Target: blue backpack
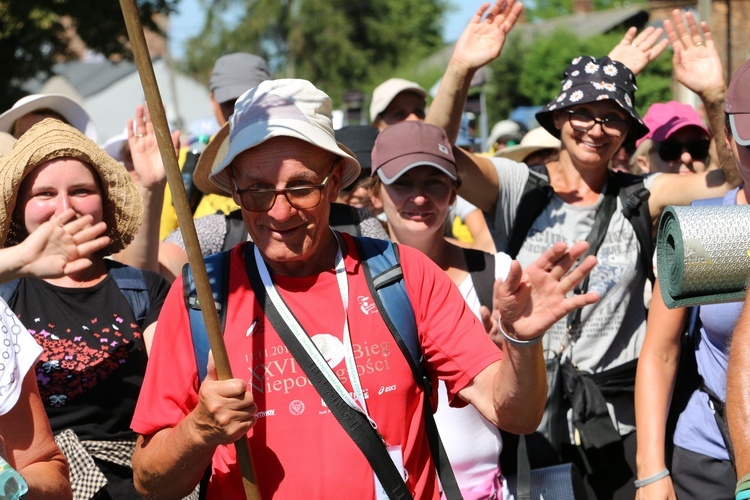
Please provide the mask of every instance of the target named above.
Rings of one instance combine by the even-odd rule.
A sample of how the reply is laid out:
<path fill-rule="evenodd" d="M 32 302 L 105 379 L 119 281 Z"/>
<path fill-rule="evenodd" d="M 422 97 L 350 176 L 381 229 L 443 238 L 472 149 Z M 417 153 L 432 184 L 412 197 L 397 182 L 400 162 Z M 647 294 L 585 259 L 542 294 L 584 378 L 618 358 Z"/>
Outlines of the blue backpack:
<path fill-rule="evenodd" d="M 112 276 L 118 287 L 125 297 L 140 327 L 150 311 L 151 302 L 146 282 L 142 270 L 134 267 L 128 266 L 110 259 L 105 259 L 109 275 Z M 1 284 L 0 285 L 0 296 L 8 303 L 15 294 L 20 284 L 20 278 Z"/>
<path fill-rule="evenodd" d="M 361 237 L 354 238 L 371 295 L 382 317 L 410 367 L 414 378 L 425 394 L 424 416 L 429 445 L 443 488 L 449 498 L 460 498 L 456 481 L 437 430 L 430 401 L 432 386 L 423 364 L 424 358 L 419 340 L 414 312 L 406 290 L 397 245 L 389 241 Z M 192 340 L 200 382 L 205 378 L 209 347 L 207 334 L 189 265 L 184 265 L 183 272 L 184 299 L 189 315 Z M 229 250 L 205 257 L 206 268 L 222 330 L 225 326 L 228 285 L 225 279 L 229 269 Z M 248 243 L 244 248 L 246 258 L 252 258 L 252 244 Z"/>

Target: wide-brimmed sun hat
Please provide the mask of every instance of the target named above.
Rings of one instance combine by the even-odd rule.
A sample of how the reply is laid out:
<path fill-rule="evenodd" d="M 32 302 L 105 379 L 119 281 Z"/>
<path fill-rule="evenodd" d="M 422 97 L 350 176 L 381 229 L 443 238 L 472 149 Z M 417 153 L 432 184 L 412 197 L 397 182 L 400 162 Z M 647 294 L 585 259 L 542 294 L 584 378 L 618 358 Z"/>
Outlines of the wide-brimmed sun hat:
<path fill-rule="evenodd" d="M 61 94 L 32 94 L 18 100 L 11 108 L 0 115 L 0 131 L 11 133 L 15 123 L 19 118 L 35 111 L 49 109 L 60 115 L 72 126 L 83 133 L 93 141 L 97 142 L 97 133 L 93 122 L 90 116 L 82 106 L 71 98 Z"/>
<path fill-rule="evenodd" d="M 634 141 L 647 134 L 649 130 L 635 109 L 635 93 L 637 89 L 635 75 L 625 65 L 606 56 L 598 59 L 591 56 L 581 56 L 574 59 L 565 71 L 561 83 L 561 91 L 557 97 L 536 113 L 537 122 L 554 136 L 560 138 L 560 132 L 555 126 L 553 118 L 554 111 L 567 108 L 576 105 L 611 99 L 633 119 L 627 137 L 630 141 Z"/>
<path fill-rule="evenodd" d="M 0 132 L 0 157 L 5 155 L 9 153 L 14 145 L 17 141 L 13 136 L 8 133 L 4 132 Z"/>
<path fill-rule="evenodd" d="M 103 219 L 107 226 L 106 234 L 111 240 L 110 244 L 102 251 L 106 254 L 113 254 L 125 248 L 134 238 L 141 225 L 143 206 L 139 192 L 125 168 L 81 132 L 58 120 L 47 118 L 34 126 L 21 136 L 9 154 L 0 158 L 0 247 L 18 244 L 27 236 L 21 214 L 14 215 L 21 185 L 26 176 L 48 161 L 60 158 L 71 158 L 79 160 L 91 166 L 98 175 L 102 191 Z"/>
<path fill-rule="evenodd" d="M 546 130 L 542 127 L 537 127 L 525 134 L 518 145 L 507 147 L 495 153 L 494 157 L 500 157 L 507 158 L 514 161 L 523 162 L 525 158 L 535 152 L 547 149 L 552 149 L 559 150 L 561 146 L 561 141 L 553 136 Z"/>
<path fill-rule="evenodd" d="M 309 81 L 298 79 L 267 80 L 242 95 L 236 102 L 234 112 L 229 121 L 228 135 L 221 141 L 222 131 L 218 133 L 201 155 L 201 159 L 206 155 L 205 161 L 212 160 L 208 180 L 225 194 L 231 193 L 231 180 L 227 168 L 239 154 L 255 147 L 274 137 L 289 137 L 298 139 L 343 158 L 345 163 L 341 179 L 341 188 L 346 187 L 356 180 L 360 172 L 360 166 L 357 160 L 337 144 L 332 125 L 332 103 L 328 95 L 318 89 Z M 209 148 L 216 154 L 209 159 Z"/>

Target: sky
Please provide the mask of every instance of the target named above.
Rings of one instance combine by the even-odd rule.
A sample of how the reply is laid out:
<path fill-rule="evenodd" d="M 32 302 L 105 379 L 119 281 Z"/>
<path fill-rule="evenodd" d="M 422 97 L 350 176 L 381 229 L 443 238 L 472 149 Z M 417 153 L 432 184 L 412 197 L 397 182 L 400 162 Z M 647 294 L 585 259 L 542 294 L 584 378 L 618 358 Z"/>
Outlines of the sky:
<path fill-rule="evenodd" d="M 175 59 L 182 59 L 184 55 L 184 45 L 189 38 L 197 34 L 202 27 L 204 19 L 201 7 L 198 0 L 181 0 L 178 6 L 178 12 L 172 16 L 170 24 L 169 42 L 172 55 Z M 478 8 L 483 4 L 485 0 L 451 0 L 452 7 L 447 14 L 443 34 L 444 40 L 449 43 L 455 41 Z"/>

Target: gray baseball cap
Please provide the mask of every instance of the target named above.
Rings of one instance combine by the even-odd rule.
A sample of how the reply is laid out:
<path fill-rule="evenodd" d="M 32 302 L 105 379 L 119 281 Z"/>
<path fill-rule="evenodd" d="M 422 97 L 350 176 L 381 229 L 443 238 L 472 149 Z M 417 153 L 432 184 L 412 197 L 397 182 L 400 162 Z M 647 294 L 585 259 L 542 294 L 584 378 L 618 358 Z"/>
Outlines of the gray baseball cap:
<path fill-rule="evenodd" d="M 270 79 L 270 74 L 266 61 L 259 56 L 247 53 L 231 53 L 218 58 L 211 73 L 209 85 L 216 101 L 222 103 L 236 99 L 248 90 L 255 87 L 263 81 Z"/>

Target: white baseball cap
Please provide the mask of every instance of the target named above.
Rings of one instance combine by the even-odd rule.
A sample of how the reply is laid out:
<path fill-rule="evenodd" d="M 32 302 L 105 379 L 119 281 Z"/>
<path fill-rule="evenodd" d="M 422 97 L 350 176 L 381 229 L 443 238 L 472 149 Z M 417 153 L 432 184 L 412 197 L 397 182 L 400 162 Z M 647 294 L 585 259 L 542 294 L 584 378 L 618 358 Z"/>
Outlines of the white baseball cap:
<path fill-rule="evenodd" d="M 17 101 L 11 108 L 0 115 L 0 131 L 11 133 L 15 122 L 22 117 L 37 110 L 49 109 L 59 114 L 72 126 L 87 136 L 92 141 L 96 142 L 96 131 L 92 119 L 82 106 L 69 97 L 61 94 L 32 94 Z"/>
<path fill-rule="evenodd" d="M 370 106 L 370 120 L 373 124 L 380 113 L 385 111 L 396 96 L 401 93 L 407 91 L 413 92 L 426 99 L 426 91 L 418 84 L 414 82 L 399 78 L 392 78 L 382 83 L 374 89 L 372 100 Z"/>

